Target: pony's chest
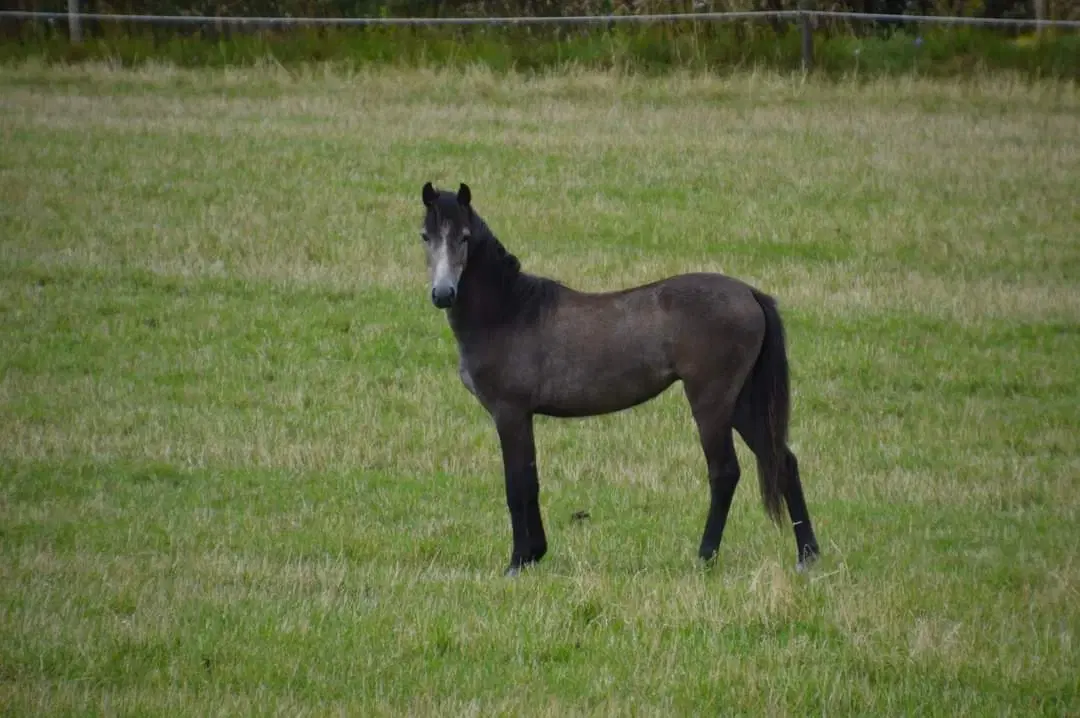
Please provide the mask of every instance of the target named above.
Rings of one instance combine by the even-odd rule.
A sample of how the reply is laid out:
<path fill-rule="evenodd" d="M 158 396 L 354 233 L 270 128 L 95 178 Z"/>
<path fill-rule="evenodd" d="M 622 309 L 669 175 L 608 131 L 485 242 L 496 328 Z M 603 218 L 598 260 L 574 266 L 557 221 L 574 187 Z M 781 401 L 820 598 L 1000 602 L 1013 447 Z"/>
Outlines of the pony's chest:
<path fill-rule="evenodd" d="M 520 347 L 502 347 L 491 343 L 478 350 L 465 346 L 459 346 L 459 377 L 468 390 L 478 397 L 503 395 L 508 392 L 517 392 L 520 372 L 513 369 L 521 367 Z"/>
<path fill-rule="evenodd" d="M 477 395 L 477 389 L 464 357 L 462 354 L 459 358 L 459 377 L 464 385 L 473 395 Z"/>
<path fill-rule="evenodd" d="M 473 394 L 477 394 L 479 387 L 491 389 L 493 384 L 497 382 L 497 364 L 492 362 L 484 355 L 478 355 L 461 348 L 459 352 L 459 376 L 462 382 Z"/>

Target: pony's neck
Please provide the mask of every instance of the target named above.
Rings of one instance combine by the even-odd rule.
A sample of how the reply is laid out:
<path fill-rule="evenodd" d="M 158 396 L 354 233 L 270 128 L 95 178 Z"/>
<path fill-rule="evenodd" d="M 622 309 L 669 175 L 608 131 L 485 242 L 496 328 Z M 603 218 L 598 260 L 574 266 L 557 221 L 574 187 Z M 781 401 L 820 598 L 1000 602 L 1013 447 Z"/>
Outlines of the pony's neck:
<path fill-rule="evenodd" d="M 451 327 L 461 341 L 474 331 L 490 329 L 517 322 L 533 321 L 553 294 L 554 282 L 529 275 L 521 271 L 519 260 L 508 252 L 480 218 L 476 216 L 466 266 L 458 285 L 458 300 L 448 314 Z"/>
<path fill-rule="evenodd" d="M 499 255 L 501 247 L 493 247 L 488 243 L 497 243 L 493 236 L 471 239 L 469 251 L 470 255 L 458 286 L 458 300 L 449 313 L 451 326 L 459 336 L 475 329 L 486 329 L 513 321 L 520 308 L 518 285 L 523 278 L 519 268 Z"/>

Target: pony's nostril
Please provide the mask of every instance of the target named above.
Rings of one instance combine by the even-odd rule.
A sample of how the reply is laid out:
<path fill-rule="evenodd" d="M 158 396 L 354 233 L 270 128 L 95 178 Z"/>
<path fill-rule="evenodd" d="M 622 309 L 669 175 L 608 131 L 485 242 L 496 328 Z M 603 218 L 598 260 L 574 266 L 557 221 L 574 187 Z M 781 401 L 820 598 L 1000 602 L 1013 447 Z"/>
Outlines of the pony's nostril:
<path fill-rule="evenodd" d="M 452 304 L 456 295 L 456 290 L 452 287 L 434 287 L 431 295 L 433 304 L 437 307 L 442 308 L 447 308 Z"/>

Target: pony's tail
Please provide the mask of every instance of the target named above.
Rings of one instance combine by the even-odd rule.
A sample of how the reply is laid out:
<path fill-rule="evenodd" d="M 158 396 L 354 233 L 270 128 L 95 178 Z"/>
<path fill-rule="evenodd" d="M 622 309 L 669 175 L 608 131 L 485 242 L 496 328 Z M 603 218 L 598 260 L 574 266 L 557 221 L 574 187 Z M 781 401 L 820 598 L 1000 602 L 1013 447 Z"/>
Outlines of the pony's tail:
<path fill-rule="evenodd" d="M 789 370 L 783 325 L 774 298 L 754 289 L 753 294 L 765 316 L 766 330 L 760 353 L 753 369 L 745 408 L 751 415 L 751 429 L 758 438 L 755 454 L 757 459 L 760 491 L 766 512 L 775 523 L 780 524 L 787 478 L 787 434 L 790 412 Z"/>

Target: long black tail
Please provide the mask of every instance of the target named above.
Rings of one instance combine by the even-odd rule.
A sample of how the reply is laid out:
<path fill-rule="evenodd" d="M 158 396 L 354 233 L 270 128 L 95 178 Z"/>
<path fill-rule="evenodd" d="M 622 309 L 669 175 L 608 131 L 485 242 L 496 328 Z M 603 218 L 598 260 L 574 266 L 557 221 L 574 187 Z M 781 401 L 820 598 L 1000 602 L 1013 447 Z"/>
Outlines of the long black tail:
<path fill-rule="evenodd" d="M 766 323 L 765 337 L 751 377 L 744 409 L 751 413 L 752 430 L 758 438 L 759 446 L 754 447 L 758 465 L 759 485 L 766 512 L 774 522 L 780 524 L 787 478 L 787 435 L 790 413 L 789 369 L 784 329 L 774 298 L 756 290 L 752 293 L 764 312 Z"/>

